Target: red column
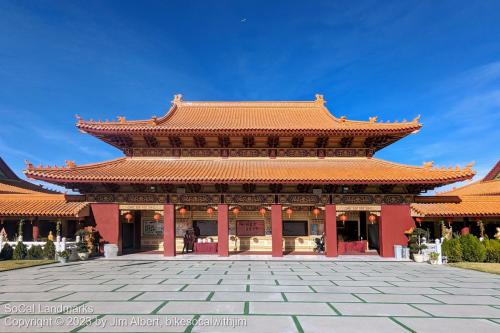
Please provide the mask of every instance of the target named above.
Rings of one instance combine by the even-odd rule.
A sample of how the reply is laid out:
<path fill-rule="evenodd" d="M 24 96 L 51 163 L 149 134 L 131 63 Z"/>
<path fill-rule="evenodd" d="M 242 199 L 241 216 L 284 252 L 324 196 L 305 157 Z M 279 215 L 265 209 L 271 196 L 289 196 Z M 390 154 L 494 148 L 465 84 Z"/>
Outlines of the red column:
<path fill-rule="evenodd" d="M 224 257 L 229 256 L 229 227 L 228 208 L 228 204 L 219 204 L 218 207 L 217 217 L 218 229 L 218 255 Z"/>
<path fill-rule="evenodd" d="M 37 241 L 39 237 L 39 229 L 38 220 L 36 219 L 35 218 L 32 222 L 32 235 L 33 241 Z"/>
<path fill-rule="evenodd" d="M 271 210 L 272 235 L 272 257 L 283 257 L 282 239 L 283 241 L 282 218 L 282 206 L 277 204 L 273 204 Z"/>
<path fill-rule="evenodd" d="M 406 204 L 402 205 L 381 205 L 381 214 L 379 224 L 379 251 L 381 256 L 386 257 L 394 257 L 394 245 L 398 245 L 407 246 L 408 242 L 407 236 L 403 232 L 415 226 L 414 220 L 411 218 L 410 205 Z"/>
<path fill-rule="evenodd" d="M 116 244 L 118 247 L 118 254 L 121 254 L 122 248 L 121 232 L 119 214 L 119 208 L 118 204 L 107 204 L 95 203 L 91 204 L 91 208 L 94 219 L 96 225 L 95 227 L 99 234 L 101 238 L 100 243 L 100 250 L 102 254 L 104 250 L 104 244 Z"/>
<path fill-rule="evenodd" d="M 175 222 L 175 209 L 173 204 L 165 204 L 164 207 L 164 240 L 163 244 L 164 250 L 164 256 L 170 256 L 172 257 L 176 255 L 176 245 Z"/>
<path fill-rule="evenodd" d="M 325 234 L 325 247 L 326 253 L 325 253 L 327 257 L 334 257 L 338 256 L 337 239 L 336 210 L 336 206 L 331 204 L 325 205 L 325 222 L 324 226 Z"/>

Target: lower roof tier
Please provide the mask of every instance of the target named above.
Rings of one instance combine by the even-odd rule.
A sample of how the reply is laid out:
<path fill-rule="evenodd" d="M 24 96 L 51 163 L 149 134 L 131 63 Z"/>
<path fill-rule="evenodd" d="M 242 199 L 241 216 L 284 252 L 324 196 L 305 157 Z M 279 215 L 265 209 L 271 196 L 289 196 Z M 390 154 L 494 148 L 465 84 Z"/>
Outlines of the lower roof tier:
<path fill-rule="evenodd" d="M 223 159 L 181 159 L 125 157 L 105 162 L 77 166 L 71 163 L 66 167 L 35 167 L 30 164 L 24 172 L 29 178 L 41 180 L 57 184 L 72 183 L 190 183 L 284 183 L 327 184 L 428 184 L 443 185 L 472 178 L 475 172 L 469 168 L 435 168 L 430 166 L 418 167 L 399 164 L 378 159 L 361 157 L 353 158 L 308 158 L 296 159 L 290 158 L 268 159 L 233 158 Z"/>
<path fill-rule="evenodd" d="M 87 203 L 83 202 L 67 202 L 64 195 L 60 194 L 38 194 L 34 193 L 16 194 L 0 194 L 0 216 L 47 217 L 58 217 L 75 218 L 87 216 L 88 212 Z"/>
<path fill-rule="evenodd" d="M 500 196 L 460 196 L 461 201 L 458 203 L 441 203 L 419 204 L 412 204 L 412 209 L 415 215 L 427 217 L 477 217 L 500 216 Z"/>

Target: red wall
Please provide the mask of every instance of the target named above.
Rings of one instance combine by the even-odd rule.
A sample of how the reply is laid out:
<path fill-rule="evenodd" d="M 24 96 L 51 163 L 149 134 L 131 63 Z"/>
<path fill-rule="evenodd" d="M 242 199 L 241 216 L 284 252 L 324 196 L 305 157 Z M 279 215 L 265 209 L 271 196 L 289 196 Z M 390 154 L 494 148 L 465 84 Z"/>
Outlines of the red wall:
<path fill-rule="evenodd" d="M 229 256 L 229 227 L 228 208 L 228 204 L 219 204 L 218 207 L 218 213 L 217 211 L 218 216 L 217 220 L 218 226 L 218 255 L 226 257 Z"/>
<path fill-rule="evenodd" d="M 96 226 L 95 227 L 99 234 L 101 238 L 100 243 L 100 250 L 102 254 L 104 250 L 104 244 L 116 244 L 118 247 L 118 253 L 121 254 L 122 250 L 122 245 L 120 231 L 119 208 L 118 204 L 107 204 L 95 203 L 91 205 L 92 212 Z"/>
<path fill-rule="evenodd" d="M 163 245 L 164 249 L 164 256 L 176 256 L 176 250 L 175 227 L 175 209 L 173 204 L 165 204 L 164 207 L 164 241 Z"/>
<path fill-rule="evenodd" d="M 337 235 L 336 206 L 330 204 L 325 206 L 325 248 L 327 257 L 334 257 L 338 256 L 337 241 Z"/>
<path fill-rule="evenodd" d="M 283 238 L 282 215 L 282 205 L 272 205 L 271 212 L 272 234 L 272 257 L 283 257 Z"/>
<path fill-rule="evenodd" d="M 410 205 L 381 205 L 381 213 L 379 225 L 379 233 L 380 255 L 384 257 L 394 257 L 394 245 L 400 245 L 407 246 L 408 242 L 408 238 L 404 233 L 404 231 L 416 226 L 415 223 L 410 214 Z"/>

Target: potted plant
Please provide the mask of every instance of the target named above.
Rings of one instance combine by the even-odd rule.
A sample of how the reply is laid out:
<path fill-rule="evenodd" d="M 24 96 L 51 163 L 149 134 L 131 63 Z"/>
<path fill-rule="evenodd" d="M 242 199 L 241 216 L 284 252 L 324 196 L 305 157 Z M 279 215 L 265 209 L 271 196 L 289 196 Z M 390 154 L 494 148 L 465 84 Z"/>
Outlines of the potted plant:
<path fill-rule="evenodd" d="M 77 252 L 80 259 L 81 260 L 87 260 L 89 256 L 89 253 L 87 245 L 84 241 L 81 241 L 77 243 Z"/>
<path fill-rule="evenodd" d="M 429 260 L 432 265 L 436 265 L 438 262 L 439 254 L 436 252 L 431 252 L 429 255 Z"/>
<path fill-rule="evenodd" d="M 415 228 L 417 229 L 414 229 L 409 239 L 409 246 L 415 262 L 420 263 L 424 262 L 424 257 L 422 253 L 422 250 L 426 249 L 427 247 L 425 243 L 423 242 L 422 238 L 427 238 L 427 231 L 423 229 L 419 228 Z"/>
<path fill-rule="evenodd" d="M 64 250 L 64 251 L 57 252 L 57 256 L 60 263 L 67 263 L 70 255 L 70 252 L 68 250 Z"/>

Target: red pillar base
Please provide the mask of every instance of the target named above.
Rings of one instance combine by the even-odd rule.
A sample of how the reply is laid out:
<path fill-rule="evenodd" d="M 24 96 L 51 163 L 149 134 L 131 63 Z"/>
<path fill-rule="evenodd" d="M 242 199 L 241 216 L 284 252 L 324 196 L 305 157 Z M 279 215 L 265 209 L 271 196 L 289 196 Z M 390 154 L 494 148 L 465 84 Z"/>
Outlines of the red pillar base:
<path fill-rule="evenodd" d="M 119 212 L 119 208 L 118 204 L 104 204 L 96 203 L 91 205 L 92 212 L 96 226 L 95 227 L 99 234 L 101 238 L 100 243 L 100 251 L 102 255 L 104 252 L 104 244 L 116 244 L 118 247 L 118 254 L 121 254 L 122 250 L 121 230 L 120 225 Z"/>
<path fill-rule="evenodd" d="M 326 253 L 324 254 L 328 257 L 337 257 L 338 255 L 337 239 L 336 210 L 336 205 L 327 204 L 325 208 L 325 223 L 324 227 L 325 233 L 325 247 Z"/>
<path fill-rule="evenodd" d="M 164 207 L 164 238 L 163 240 L 164 256 L 168 256 L 172 257 L 176 255 L 175 218 L 175 209 L 173 204 L 165 204 Z"/>
<path fill-rule="evenodd" d="M 380 255 L 384 257 L 394 257 L 394 245 L 400 245 L 407 246 L 408 242 L 408 238 L 403 232 L 415 226 L 415 222 L 411 217 L 410 206 L 406 204 L 402 205 L 381 205 L 381 213 L 379 225 L 379 237 Z"/>
<path fill-rule="evenodd" d="M 228 204 L 219 204 L 218 207 L 217 217 L 218 229 L 218 256 L 225 257 L 229 256 L 229 227 L 228 208 Z"/>
<path fill-rule="evenodd" d="M 272 234 L 272 257 L 283 257 L 283 241 L 282 218 L 282 206 L 276 204 L 272 205 L 271 212 Z"/>

